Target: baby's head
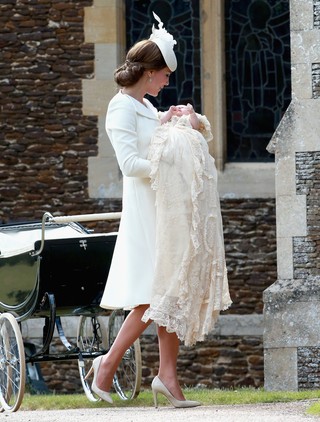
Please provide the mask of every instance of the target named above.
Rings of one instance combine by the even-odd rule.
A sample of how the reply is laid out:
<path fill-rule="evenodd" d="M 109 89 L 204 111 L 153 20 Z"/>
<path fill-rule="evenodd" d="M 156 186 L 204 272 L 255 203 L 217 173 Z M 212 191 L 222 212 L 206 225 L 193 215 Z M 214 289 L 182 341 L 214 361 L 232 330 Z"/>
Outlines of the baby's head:
<path fill-rule="evenodd" d="M 177 105 L 176 108 L 177 110 L 177 114 L 181 116 L 184 115 L 189 115 L 192 110 L 192 106 L 189 104 L 187 105 Z"/>

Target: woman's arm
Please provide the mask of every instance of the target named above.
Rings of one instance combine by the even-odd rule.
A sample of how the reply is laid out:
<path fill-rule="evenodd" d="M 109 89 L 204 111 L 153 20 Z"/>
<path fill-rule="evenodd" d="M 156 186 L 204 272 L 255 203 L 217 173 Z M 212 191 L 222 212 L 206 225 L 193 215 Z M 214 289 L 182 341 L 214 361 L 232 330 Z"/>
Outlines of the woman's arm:
<path fill-rule="evenodd" d="M 149 177 L 151 169 L 150 161 L 139 156 L 137 126 L 137 115 L 135 110 L 130 103 L 120 102 L 111 102 L 108 109 L 106 120 L 106 130 L 115 151 L 118 163 L 121 170 L 124 175 L 130 177 Z"/>

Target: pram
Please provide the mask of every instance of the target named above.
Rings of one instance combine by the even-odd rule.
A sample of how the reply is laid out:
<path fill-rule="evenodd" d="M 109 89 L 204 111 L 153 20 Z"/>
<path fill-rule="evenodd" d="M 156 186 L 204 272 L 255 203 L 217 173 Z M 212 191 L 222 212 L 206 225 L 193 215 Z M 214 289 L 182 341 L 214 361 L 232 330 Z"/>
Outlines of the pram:
<path fill-rule="evenodd" d="M 100 301 L 107 278 L 117 235 L 117 233 L 93 233 L 82 226 L 79 222 L 107 219 L 118 219 L 122 213 L 112 213 L 54 217 L 46 212 L 41 221 L 0 225 L 0 411 L 12 412 L 18 410 L 21 404 L 25 389 L 27 365 L 48 361 L 77 360 L 81 382 L 85 393 L 89 400 L 94 401 L 98 400 L 92 392 L 89 383 L 85 378 L 90 367 L 92 359 L 107 352 L 115 338 L 126 316 L 124 310 L 107 311 L 99 307 Z M 139 338 L 126 352 L 113 381 L 114 389 L 123 400 L 131 399 L 137 396 L 140 390 L 141 378 L 141 354 Z M 44 320 L 42 346 L 30 354 L 25 352 L 23 337 L 23 322 L 31 318 L 38 318 Z M 66 316 L 79 317 L 78 328 L 75 334 L 77 344 L 71 344 L 65 336 L 61 318 Z M 50 348 L 55 328 L 65 348 L 64 353 L 51 353 Z M 104 324 L 100 319 L 104 316 L 108 316 L 108 325 Z"/>

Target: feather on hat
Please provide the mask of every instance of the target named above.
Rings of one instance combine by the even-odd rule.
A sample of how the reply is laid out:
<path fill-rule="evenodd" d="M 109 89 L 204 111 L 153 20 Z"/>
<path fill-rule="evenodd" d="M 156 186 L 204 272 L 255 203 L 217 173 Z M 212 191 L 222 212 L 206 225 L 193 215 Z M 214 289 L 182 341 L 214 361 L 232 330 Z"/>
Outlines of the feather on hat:
<path fill-rule="evenodd" d="M 154 17 L 158 22 L 158 28 L 157 30 L 153 24 L 152 33 L 149 39 L 150 40 L 157 44 L 168 67 L 172 72 L 176 70 L 177 66 L 177 60 L 173 48 L 176 42 L 171 34 L 167 32 L 167 31 L 163 26 L 161 19 L 153 12 Z"/>

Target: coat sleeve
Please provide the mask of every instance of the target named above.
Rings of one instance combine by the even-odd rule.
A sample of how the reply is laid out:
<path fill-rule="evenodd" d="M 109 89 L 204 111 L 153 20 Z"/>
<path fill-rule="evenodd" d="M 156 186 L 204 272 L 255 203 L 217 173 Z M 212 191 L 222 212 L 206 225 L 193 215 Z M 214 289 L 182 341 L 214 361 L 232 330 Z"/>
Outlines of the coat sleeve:
<path fill-rule="evenodd" d="M 151 166 L 150 161 L 139 156 L 137 127 L 137 114 L 132 104 L 123 101 L 119 102 L 110 103 L 106 118 L 106 129 L 111 142 L 115 151 L 119 166 L 123 174 L 128 177 L 135 177 L 148 178 L 151 171 Z"/>

